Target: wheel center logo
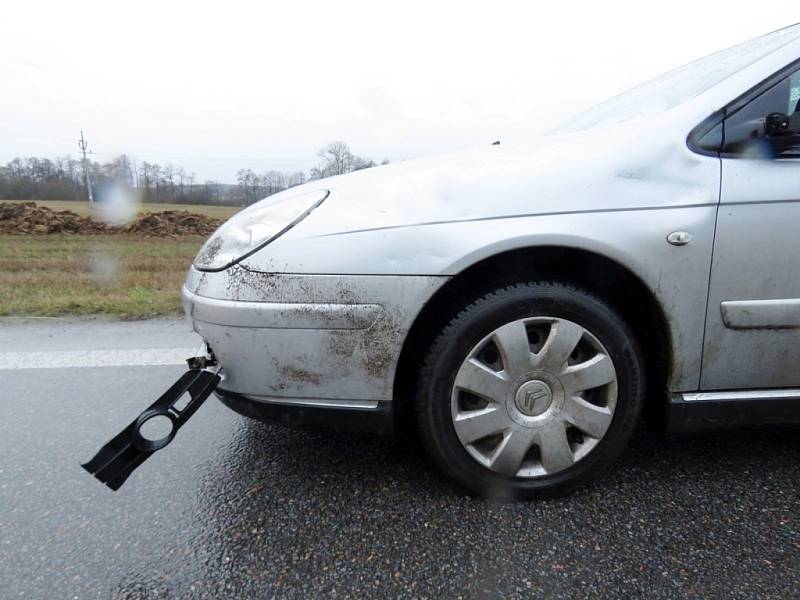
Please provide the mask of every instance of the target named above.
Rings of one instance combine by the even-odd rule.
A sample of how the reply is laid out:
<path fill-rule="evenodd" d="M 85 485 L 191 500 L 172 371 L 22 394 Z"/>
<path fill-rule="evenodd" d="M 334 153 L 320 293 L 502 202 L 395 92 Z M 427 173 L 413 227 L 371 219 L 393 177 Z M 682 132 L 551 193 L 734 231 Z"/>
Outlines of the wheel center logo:
<path fill-rule="evenodd" d="M 545 412 L 549 407 L 552 401 L 552 393 L 549 387 L 543 382 L 535 380 L 525 383 L 518 391 L 516 397 L 516 404 L 519 411 L 528 416 L 537 416 Z"/>

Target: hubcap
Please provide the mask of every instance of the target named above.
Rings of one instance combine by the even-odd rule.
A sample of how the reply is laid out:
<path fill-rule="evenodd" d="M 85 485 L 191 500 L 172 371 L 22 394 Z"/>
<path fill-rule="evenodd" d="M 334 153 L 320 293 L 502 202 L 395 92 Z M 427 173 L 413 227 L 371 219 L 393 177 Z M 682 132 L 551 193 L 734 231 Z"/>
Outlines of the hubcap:
<path fill-rule="evenodd" d="M 550 388 L 546 383 L 535 379 L 525 383 L 518 388 L 515 397 L 515 404 L 517 409 L 524 415 L 533 417 L 538 416 L 545 412 L 551 405 L 552 401 L 552 392 Z"/>
<path fill-rule="evenodd" d="M 456 374 L 451 401 L 453 426 L 461 444 L 476 461 L 490 469 L 508 475 L 522 477 L 537 477 L 564 470 L 587 455 L 605 435 L 612 421 L 617 397 L 617 380 L 614 365 L 605 348 L 591 332 L 569 320 L 552 317 L 532 317 L 511 322 L 490 333 L 470 351 Z"/>

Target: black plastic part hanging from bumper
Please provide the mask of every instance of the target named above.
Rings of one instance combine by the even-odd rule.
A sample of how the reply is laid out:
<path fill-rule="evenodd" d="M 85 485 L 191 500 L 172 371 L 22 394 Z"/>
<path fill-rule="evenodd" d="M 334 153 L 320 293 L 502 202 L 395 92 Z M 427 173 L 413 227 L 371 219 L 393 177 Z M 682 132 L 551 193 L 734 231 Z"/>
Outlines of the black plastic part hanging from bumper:
<path fill-rule="evenodd" d="M 113 490 L 119 489 L 133 471 L 155 452 L 163 448 L 171 442 L 177 431 L 196 411 L 214 390 L 221 379 L 215 372 L 193 368 L 186 372 L 155 402 L 127 427 L 101 448 L 91 460 L 81 466 L 103 483 Z M 142 435 L 140 429 L 148 420 L 160 416 L 168 418 L 171 424 L 170 433 L 159 439 L 148 439 Z M 179 409 L 176 405 L 186 392 L 191 399 Z"/>

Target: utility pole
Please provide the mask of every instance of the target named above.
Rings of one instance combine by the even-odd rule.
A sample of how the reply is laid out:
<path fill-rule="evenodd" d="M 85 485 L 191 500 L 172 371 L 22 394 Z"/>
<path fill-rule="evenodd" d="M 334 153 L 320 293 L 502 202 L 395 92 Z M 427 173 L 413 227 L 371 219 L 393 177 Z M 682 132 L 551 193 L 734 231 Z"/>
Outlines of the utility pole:
<path fill-rule="evenodd" d="M 93 207 L 93 196 L 88 169 L 87 156 L 86 158 L 88 144 L 84 137 L 82 130 L 81 132 L 81 137 L 79 141 L 79 147 L 83 157 L 82 162 L 85 182 L 90 206 Z"/>

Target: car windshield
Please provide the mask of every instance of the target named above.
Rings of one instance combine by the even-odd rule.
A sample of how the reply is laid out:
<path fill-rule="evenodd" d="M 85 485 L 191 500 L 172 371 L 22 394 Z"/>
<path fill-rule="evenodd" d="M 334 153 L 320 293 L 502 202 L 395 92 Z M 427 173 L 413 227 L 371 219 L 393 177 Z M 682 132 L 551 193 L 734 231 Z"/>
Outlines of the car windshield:
<path fill-rule="evenodd" d="M 735 73 L 798 37 L 800 33 L 800 24 L 767 34 L 705 57 L 668 72 L 606 101 L 567 121 L 550 133 L 565 133 L 587 129 L 597 126 L 621 123 L 670 109 L 700 94 Z"/>

